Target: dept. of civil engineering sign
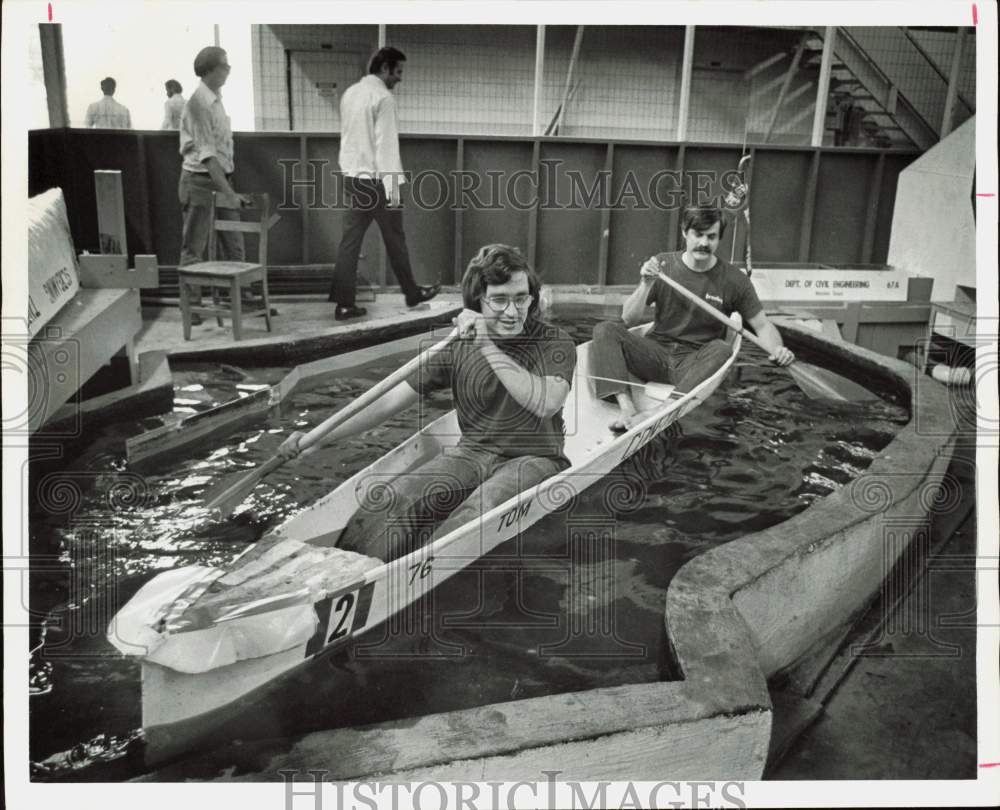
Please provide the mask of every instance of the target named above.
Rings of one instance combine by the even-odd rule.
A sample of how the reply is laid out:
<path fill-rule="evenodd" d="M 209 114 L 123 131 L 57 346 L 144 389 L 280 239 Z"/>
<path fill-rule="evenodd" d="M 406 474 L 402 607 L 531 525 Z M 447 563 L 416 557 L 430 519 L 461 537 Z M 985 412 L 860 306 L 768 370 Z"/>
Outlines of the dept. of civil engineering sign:
<path fill-rule="evenodd" d="M 760 299 L 771 301 L 906 301 L 908 284 L 911 274 L 899 269 L 773 268 L 755 266 L 751 278 Z"/>

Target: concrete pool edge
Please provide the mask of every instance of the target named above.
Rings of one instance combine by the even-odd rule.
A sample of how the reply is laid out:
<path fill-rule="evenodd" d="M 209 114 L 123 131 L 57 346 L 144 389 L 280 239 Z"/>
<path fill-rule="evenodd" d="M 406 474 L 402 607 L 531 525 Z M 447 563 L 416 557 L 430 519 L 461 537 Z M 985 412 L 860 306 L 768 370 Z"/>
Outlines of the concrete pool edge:
<path fill-rule="evenodd" d="M 890 569 L 939 502 L 956 432 L 946 388 L 904 363 L 817 335 L 807 329 L 781 324 L 786 336 L 836 360 L 848 355 L 863 369 L 911 393 L 913 416 L 862 476 L 788 521 L 700 555 L 680 569 L 668 589 L 665 611 L 668 636 L 684 680 L 597 689 L 492 705 L 364 727 L 317 732 L 281 744 L 253 758 L 252 773 L 221 778 L 244 780 L 279 779 L 278 769 L 300 770 L 299 779 L 312 780 L 306 769 L 323 770 L 326 779 L 445 780 L 546 779 L 545 772 L 557 772 L 560 780 L 759 779 L 763 774 L 771 732 L 772 710 L 766 679 L 793 663 L 821 637 L 868 603 Z M 171 778 L 170 767 L 146 779 Z"/>

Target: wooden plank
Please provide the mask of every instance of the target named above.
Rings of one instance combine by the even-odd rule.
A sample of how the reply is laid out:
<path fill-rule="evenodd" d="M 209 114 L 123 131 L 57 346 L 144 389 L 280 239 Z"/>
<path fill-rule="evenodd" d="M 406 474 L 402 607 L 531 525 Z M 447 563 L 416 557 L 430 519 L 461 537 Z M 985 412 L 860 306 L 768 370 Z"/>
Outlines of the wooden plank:
<path fill-rule="evenodd" d="M 815 211 L 816 196 L 820 163 L 820 151 L 816 150 L 813 154 L 803 202 L 798 261 L 803 262 L 809 261 L 812 239 L 813 222 Z"/>
<path fill-rule="evenodd" d="M 426 334 L 418 334 L 359 350 L 321 359 L 296 366 L 278 384 L 185 418 L 176 423 L 151 430 L 125 440 L 126 456 L 130 463 L 147 462 L 152 459 L 170 453 L 176 453 L 210 437 L 217 442 L 241 426 L 258 419 L 264 418 L 295 392 L 309 391 L 375 361 L 399 354 L 402 362 L 410 359 L 426 346 L 429 339 Z"/>
<path fill-rule="evenodd" d="M 187 448 L 196 443 L 202 443 L 209 436 L 219 440 L 245 422 L 266 415 L 276 404 L 273 400 L 271 387 L 223 404 L 203 412 L 188 417 L 175 424 L 163 426 L 126 439 L 126 458 L 133 464 Z"/>
<path fill-rule="evenodd" d="M 309 231 L 310 207 L 307 203 L 300 206 L 302 221 L 302 262 L 308 264 L 311 260 L 311 249 Z M 310 165 L 308 161 L 308 144 L 306 134 L 299 137 L 299 164 L 304 168 Z M 323 202 L 321 198 L 318 203 L 322 206 Z"/>
<path fill-rule="evenodd" d="M 528 232 L 528 263 L 535 268 L 538 236 L 538 221 L 539 217 L 538 202 L 537 197 L 535 203 L 529 211 Z M 533 141 L 532 164 L 532 172 L 536 180 L 537 194 L 540 198 L 542 191 L 540 184 L 540 141 L 536 139 Z"/>
<path fill-rule="evenodd" d="M 598 252 L 597 284 L 602 287 L 606 284 L 609 253 L 611 212 L 609 201 L 604 201 L 601 211 L 600 236 L 600 244 Z M 604 171 L 607 178 L 607 187 L 609 194 L 613 184 L 614 150 L 614 144 L 609 142 L 607 147 Z"/>
<path fill-rule="evenodd" d="M 869 189 L 868 214 L 866 218 L 862 246 L 861 258 L 864 263 L 872 262 L 875 232 L 878 216 L 885 164 L 885 157 L 884 153 L 878 156 Z"/>
<path fill-rule="evenodd" d="M 159 276 L 156 256 L 144 255 L 136 255 L 136 268 L 128 268 L 126 255 L 109 255 L 83 254 L 78 257 L 79 274 L 81 285 L 86 288 L 155 289 L 159 287 Z"/>
<path fill-rule="evenodd" d="M 675 250 L 680 243 L 680 212 L 679 207 L 675 206 L 670 209 L 667 238 L 666 242 L 668 250 Z M 677 177 L 681 178 L 682 186 L 684 177 L 686 145 L 682 143 L 679 147 L 674 168 Z"/>
<path fill-rule="evenodd" d="M 154 245 L 151 222 L 150 189 L 147 170 L 147 160 L 145 136 L 140 133 L 137 137 L 137 160 L 138 172 L 137 185 L 140 198 L 138 205 L 139 229 L 143 242 L 142 249 L 147 251 L 154 250 Z"/>
<path fill-rule="evenodd" d="M 463 193 L 460 185 L 461 181 L 456 181 L 453 190 L 455 195 L 453 203 L 454 217 L 454 258 L 452 283 L 459 282 L 464 275 L 463 256 L 464 220 Z M 465 154 L 465 143 L 463 138 L 459 137 L 456 144 L 456 156 L 455 160 L 456 178 L 463 178 Z"/>
<path fill-rule="evenodd" d="M 99 242 L 99 249 L 102 254 L 128 254 L 126 233 L 124 200 L 122 185 L 122 173 L 118 170 L 94 170 Z"/>

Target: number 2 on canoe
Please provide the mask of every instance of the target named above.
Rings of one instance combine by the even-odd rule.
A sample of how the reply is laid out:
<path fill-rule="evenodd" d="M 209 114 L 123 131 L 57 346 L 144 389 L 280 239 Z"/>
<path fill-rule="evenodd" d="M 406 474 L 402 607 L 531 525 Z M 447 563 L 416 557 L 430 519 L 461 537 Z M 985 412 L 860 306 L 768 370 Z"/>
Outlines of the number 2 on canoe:
<path fill-rule="evenodd" d="M 331 622 L 336 621 L 336 626 L 328 638 L 326 643 L 328 644 L 347 634 L 351 626 L 349 620 L 353 615 L 356 602 L 356 592 L 350 592 L 342 595 L 337 601 L 333 607 L 331 618 Z"/>

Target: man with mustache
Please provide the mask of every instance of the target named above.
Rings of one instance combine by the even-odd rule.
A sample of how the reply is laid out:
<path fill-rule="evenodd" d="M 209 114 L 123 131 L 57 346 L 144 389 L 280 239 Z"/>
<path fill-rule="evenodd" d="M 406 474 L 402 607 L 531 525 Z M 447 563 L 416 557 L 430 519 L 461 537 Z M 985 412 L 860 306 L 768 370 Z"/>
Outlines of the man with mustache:
<path fill-rule="evenodd" d="M 598 323 L 594 330 L 592 354 L 593 374 L 604 379 L 595 380 L 597 397 L 616 400 L 622 413 L 611 425 L 612 430 L 626 430 L 641 420 L 626 383 L 629 371 L 646 382 L 671 383 L 681 392 L 688 392 L 720 369 L 730 354 L 723 325 L 672 290 L 658 276 L 660 271 L 727 315 L 736 310 L 768 348 L 770 360 L 781 367 L 794 361 L 794 354 L 784 346 L 780 334 L 767 317 L 749 279 L 739 270 L 715 255 L 726 225 L 720 209 L 691 206 L 684 210 L 682 224 L 685 250 L 652 256 L 641 267 L 639 285 L 622 306 L 622 320 Z M 646 306 L 655 306 L 655 324 L 644 337 L 632 334 L 628 328 L 642 322 Z"/>

